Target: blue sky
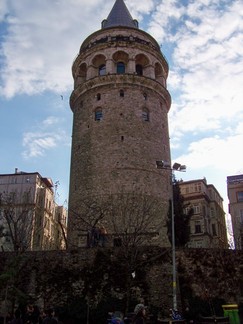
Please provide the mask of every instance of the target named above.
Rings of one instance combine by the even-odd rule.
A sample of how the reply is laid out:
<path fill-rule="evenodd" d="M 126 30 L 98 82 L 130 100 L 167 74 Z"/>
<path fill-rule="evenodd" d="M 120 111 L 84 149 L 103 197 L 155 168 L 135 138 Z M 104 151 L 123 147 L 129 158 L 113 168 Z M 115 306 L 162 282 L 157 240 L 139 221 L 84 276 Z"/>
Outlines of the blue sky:
<path fill-rule="evenodd" d="M 169 122 L 172 160 L 187 165 L 187 173 L 177 174 L 177 178 L 188 180 L 206 177 L 208 183 L 213 183 L 227 204 L 226 181 L 227 175 L 243 174 L 243 5 L 242 1 L 198 0 L 130 0 L 125 2 L 133 17 L 139 21 L 139 27 L 152 35 L 159 43 L 169 63 L 170 69 L 168 88 L 172 96 L 172 105 L 169 114 Z M 58 194 L 58 203 L 63 204 L 68 198 L 72 119 L 72 113 L 69 107 L 69 99 L 73 86 L 71 71 L 72 63 L 78 52 L 81 44 L 88 35 L 100 28 L 101 21 L 107 17 L 115 0 L 0 0 L 0 169 L 0 173 L 13 173 L 16 167 L 25 172 L 38 172 L 44 177 L 50 177 L 54 182 L 59 181 Z"/>

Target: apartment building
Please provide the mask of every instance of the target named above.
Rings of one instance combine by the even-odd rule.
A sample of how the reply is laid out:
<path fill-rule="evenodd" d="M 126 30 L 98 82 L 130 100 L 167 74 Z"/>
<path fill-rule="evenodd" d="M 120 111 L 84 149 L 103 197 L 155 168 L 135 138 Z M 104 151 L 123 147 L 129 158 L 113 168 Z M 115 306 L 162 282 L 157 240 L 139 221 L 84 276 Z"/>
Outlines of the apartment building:
<path fill-rule="evenodd" d="M 223 207 L 223 200 L 215 187 L 211 184 L 207 184 L 206 178 L 188 181 L 181 181 L 179 184 L 181 193 L 184 198 L 185 203 L 189 205 L 185 208 L 187 209 L 193 208 L 193 215 L 190 221 L 190 240 L 187 247 L 196 248 L 228 248 L 227 231 L 226 227 L 225 214 Z"/>
<path fill-rule="evenodd" d="M 58 206 L 55 202 L 54 186 L 51 179 L 42 177 L 38 172 L 30 173 L 19 171 L 17 168 L 13 174 L 0 174 L 0 246 L 3 251 L 46 250 L 61 249 L 65 248 L 67 221 L 67 210 L 62 206 Z"/>
<path fill-rule="evenodd" d="M 231 216 L 232 225 L 234 241 L 235 249 L 243 249 L 243 173 L 242 175 L 238 175 L 230 176 L 227 177 L 227 191 L 229 202 L 229 213 Z"/>

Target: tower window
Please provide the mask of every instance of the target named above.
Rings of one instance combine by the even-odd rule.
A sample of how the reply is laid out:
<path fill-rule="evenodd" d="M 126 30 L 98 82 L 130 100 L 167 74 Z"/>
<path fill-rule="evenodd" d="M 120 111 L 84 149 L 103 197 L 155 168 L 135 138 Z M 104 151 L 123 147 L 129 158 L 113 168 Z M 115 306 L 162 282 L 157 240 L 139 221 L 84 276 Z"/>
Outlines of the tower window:
<path fill-rule="evenodd" d="M 103 116 L 103 113 L 101 108 L 99 108 L 95 110 L 95 120 L 98 121 L 102 120 Z"/>
<path fill-rule="evenodd" d="M 117 73 L 120 74 L 124 74 L 125 72 L 125 64 L 122 62 L 118 62 L 117 65 Z"/>
<path fill-rule="evenodd" d="M 124 97 L 124 90 L 120 90 L 120 97 Z"/>
<path fill-rule="evenodd" d="M 143 66 L 140 64 L 136 64 L 136 71 L 137 75 L 138 75 L 142 76 L 143 74 Z"/>
<path fill-rule="evenodd" d="M 217 236 L 216 225 L 217 224 L 212 224 L 212 232 L 213 236 Z"/>
<path fill-rule="evenodd" d="M 145 93 L 143 93 L 144 100 L 147 100 L 147 94 Z"/>
<path fill-rule="evenodd" d="M 97 101 L 99 101 L 101 98 L 101 94 L 99 92 L 96 96 Z"/>
<path fill-rule="evenodd" d="M 143 121 L 149 121 L 149 113 L 147 109 L 145 110 L 143 110 L 142 113 L 142 117 Z"/>
<path fill-rule="evenodd" d="M 99 75 L 102 76 L 106 74 L 106 68 L 105 64 L 103 64 L 99 66 Z"/>

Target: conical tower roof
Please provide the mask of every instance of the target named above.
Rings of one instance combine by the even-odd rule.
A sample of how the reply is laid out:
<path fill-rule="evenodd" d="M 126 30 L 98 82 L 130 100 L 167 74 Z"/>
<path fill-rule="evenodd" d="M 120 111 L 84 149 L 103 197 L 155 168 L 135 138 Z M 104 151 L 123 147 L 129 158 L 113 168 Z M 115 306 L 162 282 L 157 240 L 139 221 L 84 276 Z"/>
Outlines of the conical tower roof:
<path fill-rule="evenodd" d="M 119 26 L 138 28 L 138 22 L 132 18 L 132 17 L 123 0 L 116 0 L 116 1 L 107 19 L 102 21 L 102 28 L 107 28 Z"/>

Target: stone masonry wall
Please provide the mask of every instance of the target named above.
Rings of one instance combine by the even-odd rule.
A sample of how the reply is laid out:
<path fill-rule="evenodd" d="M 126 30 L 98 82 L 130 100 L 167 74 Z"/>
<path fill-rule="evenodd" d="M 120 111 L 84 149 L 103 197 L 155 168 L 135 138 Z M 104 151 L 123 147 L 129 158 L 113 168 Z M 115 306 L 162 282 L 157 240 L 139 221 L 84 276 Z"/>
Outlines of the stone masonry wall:
<path fill-rule="evenodd" d="M 10 271 L 13 260 L 16 272 L 13 282 L 38 304 L 40 308 L 63 306 L 77 298 L 90 296 L 94 307 L 112 296 L 122 299 L 126 291 L 127 268 L 123 269 L 121 265 L 117 268 L 118 263 L 119 249 L 94 248 L 96 249 L 82 249 L 71 251 L 28 252 L 18 258 L 10 253 L 0 252 L 0 272 L 2 276 Z M 178 282 L 178 305 L 181 310 L 195 300 L 203 300 L 207 302 L 218 299 L 224 303 L 243 303 L 243 251 L 189 249 L 176 251 Z M 130 281 L 129 289 L 137 300 L 143 296 L 147 305 L 160 311 L 163 316 L 167 316 L 172 303 L 171 272 L 171 250 L 154 247 L 143 247 L 140 254 L 142 258 L 138 260 L 139 266 L 136 270 L 136 276 L 134 281 Z M 6 291 L 6 282 L 1 281 L 0 297 L 3 303 Z"/>

